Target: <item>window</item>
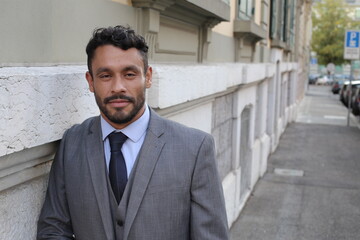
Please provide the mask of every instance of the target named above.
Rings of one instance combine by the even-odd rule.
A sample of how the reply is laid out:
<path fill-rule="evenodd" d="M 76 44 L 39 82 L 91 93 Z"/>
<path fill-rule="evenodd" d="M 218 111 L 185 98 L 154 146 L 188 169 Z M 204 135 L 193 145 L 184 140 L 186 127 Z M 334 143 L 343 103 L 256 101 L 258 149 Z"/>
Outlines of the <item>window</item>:
<path fill-rule="evenodd" d="M 287 19 L 288 15 L 288 11 L 287 0 L 283 0 L 282 3 L 282 13 L 281 30 L 281 35 L 280 33 L 281 39 L 284 42 L 288 41 L 287 40 L 287 29 L 288 21 Z"/>
<path fill-rule="evenodd" d="M 295 44 L 295 20 L 296 14 L 295 16 L 296 4 L 296 0 L 291 0 L 290 13 L 290 20 L 289 25 L 290 23 L 289 32 L 289 40 L 290 46 L 294 46 Z"/>
<path fill-rule="evenodd" d="M 294 37 L 295 33 L 296 5 L 296 0 L 272 0 L 270 7 L 271 11 L 270 24 L 270 37 L 272 38 L 288 44 L 292 46 L 294 45 L 295 38 Z"/>
<path fill-rule="evenodd" d="M 252 19 L 253 15 L 254 15 L 254 11 L 253 0 L 238 0 L 238 17 L 241 19 L 248 20 Z"/>
<path fill-rule="evenodd" d="M 276 8 L 277 1 L 275 0 L 271 0 L 270 10 L 271 14 L 270 23 L 270 36 L 273 40 L 274 39 L 276 38 L 277 26 L 277 6 Z"/>
<path fill-rule="evenodd" d="M 360 8 L 356 8 L 355 11 L 355 20 L 360 20 Z"/>

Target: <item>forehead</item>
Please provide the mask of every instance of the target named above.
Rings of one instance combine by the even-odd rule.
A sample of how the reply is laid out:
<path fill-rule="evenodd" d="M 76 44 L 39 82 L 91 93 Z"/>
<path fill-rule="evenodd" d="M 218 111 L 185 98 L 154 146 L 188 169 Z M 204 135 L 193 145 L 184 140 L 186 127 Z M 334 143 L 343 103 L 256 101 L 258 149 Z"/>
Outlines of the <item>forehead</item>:
<path fill-rule="evenodd" d="M 97 48 L 96 48 L 92 62 L 92 68 L 102 67 L 106 66 L 111 67 L 109 66 L 122 65 L 134 65 L 142 67 L 144 67 L 144 62 L 142 56 L 139 51 L 139 50 L 135 48 L 131 48 L 126 50 L 124 50 L 118 47 L 116 47 L 112 45 L 104 45 Z"/>

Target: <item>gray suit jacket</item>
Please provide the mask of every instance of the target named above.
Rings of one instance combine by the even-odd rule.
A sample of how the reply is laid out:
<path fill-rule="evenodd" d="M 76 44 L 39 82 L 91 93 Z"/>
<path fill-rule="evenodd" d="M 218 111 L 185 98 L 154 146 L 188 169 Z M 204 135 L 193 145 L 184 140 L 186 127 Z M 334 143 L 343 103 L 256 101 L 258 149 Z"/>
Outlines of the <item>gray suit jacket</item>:
<path fill-rule="evenodd" d="M 80 125 L 76 125 L 65 132 L 51 169 L 46 197 L 38 222 L 38 239 L 112 240 L 116 239 L 133 240 L 175 240 L 198 239 L 211 240 L 220 239 L 224 240 L 228 239 L 228 228 L 221 182 L 218 175 L 215 159 L 213 138 L 208 134 L 165 119 L 151 111 L 151 115 L 147 134 L 131 174 L 121 202 L 117 205 L 110 186 L 104 159 L 104 154 L 99 117 L 90 118 Z"/>

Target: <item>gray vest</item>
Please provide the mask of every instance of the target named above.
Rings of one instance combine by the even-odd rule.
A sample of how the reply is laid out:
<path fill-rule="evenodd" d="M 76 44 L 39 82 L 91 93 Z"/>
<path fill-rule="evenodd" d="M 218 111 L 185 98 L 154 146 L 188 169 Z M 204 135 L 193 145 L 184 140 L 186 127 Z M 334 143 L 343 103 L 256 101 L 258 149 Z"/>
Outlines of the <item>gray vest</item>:
<path fill-rule="evenodd" d="M 115 197 L 111 189 L 111 187 L 109 179 L 108 179 L 107 183 L 109 191 L 109 198 L 110 204 L 113 223 L 116 240 L 123 240 L 124 232 L 124 228 L 126 216 L 126 211 L 127 209 L 132 187 L 134 180 L 134 172 L 136 171 L 138 160 L 137 158 L 133 167 L 132 171 L 130 175 L 122 198 L 119 205 L 117 205 L 117 202 Z"/>

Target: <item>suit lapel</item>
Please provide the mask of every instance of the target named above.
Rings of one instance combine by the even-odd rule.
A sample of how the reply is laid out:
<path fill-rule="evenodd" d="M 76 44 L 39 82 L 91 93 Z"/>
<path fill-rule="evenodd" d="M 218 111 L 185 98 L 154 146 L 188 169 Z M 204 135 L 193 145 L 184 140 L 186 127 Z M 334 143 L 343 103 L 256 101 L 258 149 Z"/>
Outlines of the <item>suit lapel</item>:
<path fill-rule="evenodd" d="M 113 225 L 112 221 L 110 204 L 108 200 L 109 196 L 106 177 L 106 168 L 104 158 L 104 153 L 101 130 L 100 122 L 100 118 L 98 117 L 94 119 L 91 126 L 90 126 L 89 136 L 85 139 L 86 143 L 85 145 L 86 147 L 85 151 L 87 152 L 88 165 L 97 203 L 99 209 L 107 239 L 114 239 Z"/>
<path fill-rule="evenodd" d="M 131 192 L 126 214 L 126 218 L 124 232 L 124 239 L 127 239 L 132 225 L 141 203 L 150 180 L 154 169 L 158 160 L 163 147 L 166 144 L 159 138 L 163 133 L 163 126 L 160 118 L 155 112 L 151 111 L 151 116 L 148 130 L 142 147 L 137 160 L 137 165 L 134 174 L 133 184 L 130 191 Z"/>

